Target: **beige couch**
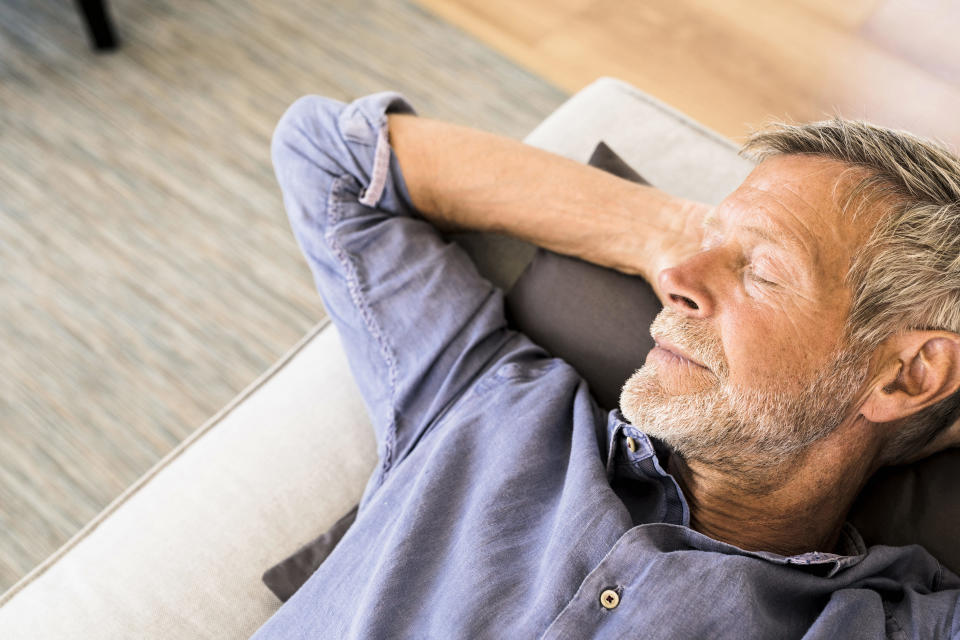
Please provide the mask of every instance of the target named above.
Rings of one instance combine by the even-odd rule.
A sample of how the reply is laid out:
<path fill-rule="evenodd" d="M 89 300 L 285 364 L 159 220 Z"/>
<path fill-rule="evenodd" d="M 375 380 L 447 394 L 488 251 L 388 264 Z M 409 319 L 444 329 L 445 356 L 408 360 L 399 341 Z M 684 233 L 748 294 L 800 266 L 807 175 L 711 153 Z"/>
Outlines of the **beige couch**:
<path fill-rule="evenodd" d="M 334 329 L 326 320 L 315 327 L 276 364 L 116 500 L 49 559 L 0 597 L 0 637 L 4 640 L 61 640 L 71 638 L 161 638 L 165 640 L 249 637 L 281 604 L 260 581 L 262 572 L 325 530 L 357 502 L 377 459 L 370 424 L 355 417 L 366 414 Z M 716 203 L 737 186 L 753 166 L 737 156 L 734 144 L 622 81 L 603 77 L 570 98 L 527 137 L 525 142 L 585 162 L 598 141 L 603 140 L 653 184 L 678 195 Z M 532 255 L 530 247 L 491 236 L 460 238 L 491 280 L 507 288 Z"/>

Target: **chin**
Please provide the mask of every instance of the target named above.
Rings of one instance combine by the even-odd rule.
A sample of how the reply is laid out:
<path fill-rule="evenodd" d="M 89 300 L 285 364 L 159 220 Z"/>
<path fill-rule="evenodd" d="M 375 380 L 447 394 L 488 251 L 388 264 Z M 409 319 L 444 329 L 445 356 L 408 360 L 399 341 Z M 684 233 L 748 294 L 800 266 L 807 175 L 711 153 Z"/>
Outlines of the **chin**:
<path fill-rule="evenodd" d="M 663 378 L 655 367 L 644 366 L 630 377 L 623 386 L 620 399 L 621 412 L 633 425 L 648 435 L 659 439 L 683 458 L 709 464 L 717 469 L 744 472 L 781 467 L 800 455 L 812 444 L 832 432 L 845 414 L 857 385 L 845 385 L 846 381 L 857 380 L 857 372 L 841 367 L 813 380 L 809 387 L 801 391 L 740 389 L 724 384 L 714 384 L 710 388 L 690 393 L 677 393 L 665 386 Z"/>
<path fill-rule="evenodd" d="M 665 387 L 659 373 L 653 368 L 645 366 L 633 374 L 623 386 L 620 398 L 620 407 L 622 415 L 642 432 L 661 441 L 683 458 L 709 463 L 716 466 L 726 466 L 742 454 L 769 455 L 783 445 L 782 422 L 767 415 L 757 415 L 756 408 L 725 388 L 717 385 L 687 393 L 672 392 Z"/>
<path fill-rule="evenodd" d="M 713 413 L 712 408 L 704 400 L 703 394 L 671 394 L 664 387 L 656 372 L 650 366 L 645 366 L 634 373 L 625 383 L 622 389 L 620 399 L 620 410 L 624 417 L 632 424 L 646 434 L 657 438 L 679 452 L 689 448 L 687 443 L 692 440 L 705 440 L 708 435 L 704 431 L 703 417 Z"/>
<path fill-rule="evenodd" d="M 621 412 L 628 421 L 637 426 L 643 412 L 656 398 L 663 396 L 663 390 L 656 378 L 652 374 L 647 365 L 633 373 L 626 381 L 622 387 L 619 402 Z"/>

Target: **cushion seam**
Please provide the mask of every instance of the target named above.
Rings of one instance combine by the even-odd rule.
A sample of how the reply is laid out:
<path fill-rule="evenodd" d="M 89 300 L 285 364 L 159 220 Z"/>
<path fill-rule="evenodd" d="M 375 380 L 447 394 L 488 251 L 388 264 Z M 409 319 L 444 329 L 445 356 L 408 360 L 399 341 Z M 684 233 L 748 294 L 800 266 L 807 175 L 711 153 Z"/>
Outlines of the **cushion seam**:
<path fill-rule="evenodd" d="M 605 77 L 598 80 L 597 83 L 610 84 L 619 91 L 649 105 L 675 121 L 696 132 L 707 136 L 715 142 L 720 144 L 735 152 L 739 151 L 738 145 L 731 140 L 700 123 L 676 111 L 652 96 L 615 78 Z"/>

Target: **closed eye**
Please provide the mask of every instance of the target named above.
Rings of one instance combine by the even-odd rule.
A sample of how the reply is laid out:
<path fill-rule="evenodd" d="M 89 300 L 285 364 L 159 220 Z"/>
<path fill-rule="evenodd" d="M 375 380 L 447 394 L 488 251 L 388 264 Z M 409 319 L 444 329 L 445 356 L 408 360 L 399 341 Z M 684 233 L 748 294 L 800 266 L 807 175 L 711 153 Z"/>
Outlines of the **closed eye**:
<path fill-rule="evenodd" d="M 775 282 L 767 279 L 761 276 L 756 270 L 752 264 L 748 264 L 745 268 L 744 272 L 746 273 L 749 278 L 761 284 L 772 286 L 780 286 Z"/>

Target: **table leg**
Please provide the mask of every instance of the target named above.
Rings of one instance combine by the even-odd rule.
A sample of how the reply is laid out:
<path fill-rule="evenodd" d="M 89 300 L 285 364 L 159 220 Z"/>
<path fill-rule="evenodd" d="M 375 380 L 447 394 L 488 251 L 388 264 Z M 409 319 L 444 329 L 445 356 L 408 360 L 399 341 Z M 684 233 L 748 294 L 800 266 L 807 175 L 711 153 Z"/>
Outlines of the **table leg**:
<path fill-rule="evenodd" d="M 96 50 L 110 50 L 117 47 L 117 39 L 108 12 L 105 0 L 76 0 L 85 20 L 86 28 Z"/>

